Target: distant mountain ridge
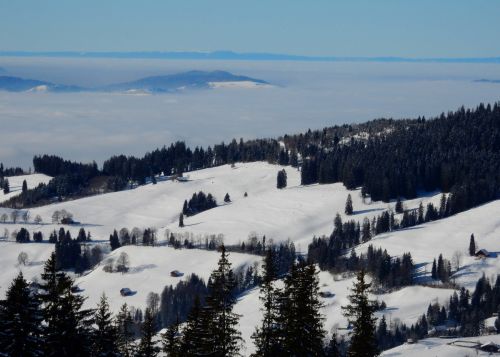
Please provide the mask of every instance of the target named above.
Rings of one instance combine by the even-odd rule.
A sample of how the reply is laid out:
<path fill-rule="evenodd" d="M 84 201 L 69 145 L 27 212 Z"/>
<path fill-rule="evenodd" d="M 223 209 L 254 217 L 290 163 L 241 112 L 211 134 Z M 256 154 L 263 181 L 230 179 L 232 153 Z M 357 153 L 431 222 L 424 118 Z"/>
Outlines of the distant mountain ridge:
<path fill-rule="evenodd" d="M 124 58 L 167 59 L 206 60 L 243 60 L 266 61 L 315 61 L 338 62 L 405 62 L 428 63 L 500 63 L 500 57 L 428 57 L 416 58 L 389 56 L 368 57 L 356 56 L 313 56 L 258 52 L 254 52 L 242 53 L 230 51 L 160 51 L 114 52 L 83 52 L 65 51 L 53 52 L 47 51 L 43 52 L 25 51 L 0 51 L 0 56 L 7 57 L 60 57 L 83 58 Z"/>
<path fill-rule="evenodd" d="M 500 79 L 478 79 L 480 80 L 475 80 L 475 82 L 484 83 L 500 83 Z"/>
<path fill-rule="evenodd" d="M 269 83 L 263 80 L 241 75 L 237 75 L 224 71 L 188 71 L 188 72 L 166 75 L 146 77 L 134 81 L 119 83 L 101 87 L 93 88 L 87 88 L 69 85 L 62 85 L 34 79 L 27 79 L 11 76 L 0 76 L 0 90 L 13 92 L 34 91 L 63 92 L 79 92 L 83 91 L 94 92 L 130 92 L 139 91 L 153 93 L 159 93 L 174 92 L 191 89 L 208 89 L 218 87 L 214 84 L 223 83 L 250 83 L 255 86 L 264 85 L 269 85 Z"/>
<path fill-rule="evenodd" d="M 187 89 L 207 89 L 212 87 L 210 83 L 225 82 L 251 82 L 264 85 L 268 83 L 266 81 L 245 76 L 237 75 L 224 71 L 213 71 L 209 72 L 203 71 L 189 71 L 181 73 L 168 75 L 147 77 L 134 81 L 111 85 L 103 88 L 104 90 L 115 91 L 121 91 L 140 90 L 152 92 L 169 92 Z"/>
<path fill-rule="evenodd" d="M 32 79 L 24 79 L 19 77 L 9 76 L 0 76 L 0 90 L 4 90 L 12 92 L 35 91 L 41 91 L 64 92 L 72 92 L 81 91 L 84 89 L 79 87 L 75 86 L 60 85 L 49 82 Z"/>

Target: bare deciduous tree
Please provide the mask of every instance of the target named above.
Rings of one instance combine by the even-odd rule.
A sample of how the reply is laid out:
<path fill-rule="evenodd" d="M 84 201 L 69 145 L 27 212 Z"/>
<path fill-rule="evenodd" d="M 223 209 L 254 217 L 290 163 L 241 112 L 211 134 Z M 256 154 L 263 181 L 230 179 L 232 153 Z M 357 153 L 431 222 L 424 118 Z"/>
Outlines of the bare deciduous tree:
<path fill-rule="evenodd" d="M 116 263 L 116 268 L 118 272 L 125 273 L 129 270 L 129 266 L 130 262 L 128 255 L 126 254 L 128 253 L 122 252 L 119 256 Z"/>
<path fill-rule="evenodd" d="M 461 262 L 463 255 L 463 254 L 461 251 L 457 250 L 453 253 L 452 262 L 457 272 L 460 268 Z"/>
<path fill-rule="evenodd" d="M 5 223 L 7 222 L 8 216 L 6 213 L 3 213 L 0 217 L 0 222 Z"/>
<path fill-rule="evenodd" d="M 28 254 L 25 252 L 21 252 L 18 256 L 18 261 L 19 265 L 27 265 L 28 261 Z"/>
<path fill-rule="evenodd" d="M 16 223 L 19 217 L 19 211 L 17 210 L 12 210 L 10 214 L 11 221 L 14 223 Z"/>
<path fill-rule="evenodd" d="M 37 224 L 41 224 L 43 220 L 42 219 L 40 215 L 36 215 L 34 219 L 34 223 Z"/>
<path fill-rule="evenodd" d="M 160 296 L 156 293 L 152 292 L 150 292 L 147 297 L 147 306 L 151 311 L 153 315 L 157 315 L 157 314 L 159 311 Z"/>

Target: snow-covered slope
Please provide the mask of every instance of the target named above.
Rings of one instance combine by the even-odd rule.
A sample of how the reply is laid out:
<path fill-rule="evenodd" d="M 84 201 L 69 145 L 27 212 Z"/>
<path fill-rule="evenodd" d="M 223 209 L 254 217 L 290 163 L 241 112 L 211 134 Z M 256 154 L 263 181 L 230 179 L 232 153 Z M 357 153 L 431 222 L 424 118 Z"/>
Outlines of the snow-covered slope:
<path fill-rule="evenodd" d="M 126 252 L 130 259 L 130 271 L 124 274 L 103 272 L 104 261 L 90 273 L 76 279 L 76 284 L 83 290 L 83 294 L 88 297 L 86 301 L 86 306 L 92 308 L 96 306 L 103 292 L 109 299 L 112 311 L 118 311 L 121 305 L 125 302 L 129 305 L 142 308 L 146 307 L 146 299 L 149 292 L 154 292 L 160 294 L 166 285 L 175 285 L 180 281 L 185 279 L 194 273 L 207 281 L 212 271 L 216 269 L 218 260 L 220 256 L 219 252 L 194 249 L 181 249 L 177 250 L 169 247 L 158 247 L 126 246 L 113 251 L 107 259 L 117 259 L 122 252 Z M 234 269 L 260 262 L 260 257 L 253 255 L 230 253 L 229 259 Z M 119 292 L 121 288 L 129 288 L 135 293 L 131 296 L 122 297 Z M 170 277 L 170 271 L 177 270 L 184 274 L 182 277 Z"/>
<path fill-rule="evenodd" d="M 288 188 L 281 190 L 276 189 L 276 174 L 283 167 L 260 162 L 252 163 L 238 164 L 233 168 L 229 165 L 191 172 L 187 182 L 178 182 L 166 181 L 142 186 L 137 189 L 95 196 L 46 206 L 30 210 L 31 218 L 38 214 L 42 217 L 44 225 L 38 226 L 30 225 L 31 230 L 41 230 L 46 234 L 59 227 L 51 224 L 51 218 L 54 211 L 64 209 L 74 214 L 74 219 L 82 223 L 86 230 L 90 230 L 94 238 L 107 239 L 114 229 L 138 227 L 142 228 L 153 227 L 158 229 L 158 237 L 162 239 L 164 228 L 177 232 L 189 232 L 202 237 L 206 234 L 216 234 L 223 233 L 225 244 L 236 244 L 246 240 L 251 232 L 275 241 L 291 240 L 296 242 L 297 248 L 304 251 L 314 235 L 330 234 L 333 228 L 333 219 L 336 213 L 343 214 L 347 195 L 351 192 L 355 213 L 351 218 L 362 221 L 364 217 L 374 217 L 395 203 L 374 202 L 368 205 L 362 202 L 359 190 L 349 191 L 341 184 L 300 186 L 300 172 L 291 167 L 285 167 L 288 177 Z M 219 203 L 218 207 L 184 219 L 185 226 L 182 230 L 178 226 L 178 217 L 184 201 L 200 190 L 213 194 Z M 408 208 L 417 207 L 420 202 L 439 201 L 439 194 L 431 194 L 418 199 L 404 202 Z M 230 195 L 232 202 L 224 205 L 223 199 L 226 192 Z M 75 235 L 81 225 L 69 227 Z M 7 225 L 9 230 L 21 228 L 21 224 L 15 226 Z M 7 209 L 0 208 L 0 214 Z M 244 197 L 244 192 L 248 192 L 248 197 Z"/>
<path fill-rule="evenodd" d="M 10 193 L 5 195 L 1 189 L 0 192 L 0 202 L 6 201 L 10 198 L 20 194 L 22 190 L 22 184 L 25 179 L 28 188 L 33 188 L 37 186 L 41 183 L 48 183 L 51 179 L 51 177 L 43 174 L 29 174 L 31 175 L 26 175 L 6 177 L 9 181 Z"/>
<path fill-rule="evenodd" d="M 422 269 L 430 274 L 432 261 L 441 254 L 451 261 L 454 255 L 458 252 L 461 257 L 461 270 L 453 276 L 457 283 L 473 290 L 478 279 L 485 273 L 488 277 L 500 273 L 500 199 L 478 207 L 441 220 L 431 222 L 404 230 L 382 234 L 377 236 L 369 242 L 357 248 L 359 252 L 364 251 L 369 244 L 386 249 L 390 255 L 399 256 L 406 252 L 411 252 L 414 262 L 418 264 L 427 264 Z M 470 234 L 474 234 L 477 247 L 486 249 L 491 253 L 492 257 L 484 259 L 477 259 L 468 255 Z"/>
<path fill-rule="evenodd" d="M 492 335 L 488 336 L 474 337 L 468 338 L 452 339 L 430 338 L 419 341 L 414 344 L 405 344 L 386 351 L 381 354 L 381 356 L 388 357 L 420 357 L 424 356 L 453 357 L 480 356 L 491 356 L 492 354 L 483 351 L 477 350 L 474 346 L 485 344 L 492 342 L 496 344 L 500 344 L 500 335 Z"/>

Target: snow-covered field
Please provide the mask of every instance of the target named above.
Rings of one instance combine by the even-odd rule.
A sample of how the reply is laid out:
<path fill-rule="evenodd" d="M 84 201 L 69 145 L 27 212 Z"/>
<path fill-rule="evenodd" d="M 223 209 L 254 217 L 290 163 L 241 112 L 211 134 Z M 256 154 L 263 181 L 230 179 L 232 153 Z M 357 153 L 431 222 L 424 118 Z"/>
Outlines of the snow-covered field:
<path fill-rule="evenodd" d="M 359 252 L 364 251 L 369 244 L 386 249 L 390 255 L 399 256 L 406 252 L 411 252 L 414 262 L 427 264 L 423 269 L 430 273 L 433 259 L 442 254 L 444 258 L 452 260 L 454 255 L 458 253 L 461 257 L 461 270 L 452 277 L 459 284 L 473 290 L 477 281 L 483 273 L 488 277 L 495 276 L 500 272 L 500 199 L 444 219 L 403 230 L 378 235 L 369 242 L 356 248 Z M 477 250 L 484 248 L 490 252 L 492 257 L 483 259 L 468 256 L 470 234 L 474 234 Z"/>
<path fill-rule="evenodd" d="M 239 163 L 233 168 L 228 165 L 189 173 L 188 182 L 160 182 L 125 191 L 44 206 L 30 210 L 31 218 L 39 214 L 45 222 L 39 225 L 18 223 L 0 224 L 0 237 L 6 229 L 12 232 L 24 226 L 31 231 L 43 231 L 46 239 L 51 231 L 61 226 L 50 223 L 53 211 L 64 209 L 71 212 L 81 224 L 69 227 L 75 236 L 80 226 L 90 231 L 96 243 L 106 241 L 112 231 L 123 227 L 156 228 L 159 240 L 163 239 L 165 230 L 181 233 L 189 233 L 200 238 L 207 234 L 223 234 L 225 244 L 234 244 L 245 241 L 251 233 L 276 241 L 292 240 L 300 251 L 304 251 L 314 235 L 330 234 L 333 228 L 333 218 L 337 212 L 347 219 L 343 213 L 347 194 L 352 194 L 355 214 L 348 218 L 362 221 L 364 217 L 374 217 L 395 203 L 372 202 L 362 203 L 359 190 L 349 191 L 341 184 L 300 186 L 300 172 L 291 167 L 285 167 L 288 175 L 288 188 L 281 190 L 276 189 L 276 174 L 284 167 L 261 163 Z M 450 260 L 459 252 L 461 269 L 454 277 L 457 283 L 472 289 L 483 272 L 489 277 L 500 273 L 500 244 L 500 199 L 452 217 L 403 230 L 379 235 L 369 242 L 357 248 L 358 253 L 364 251 L 369 244 L 385 249 L 394 257 L 410 251 L 420 271 L 429 274 L 431 261 L 441 253 Z M 156 247 L 127 246 L 114 251 L 107 258 L 117 258 L 122 251 L 130 256 L 130 273 L 105 273 L 102 268 L 105 262 L 87 274 L 75 280 L 87 298 L 86 306 L 94 307 L 103 291 L 109 297 L 112 309 L 116 311 L 123 302 L 143 309 L 148 292 L 160 293 L 166 285 L 174 284 L 194 273 L 206 279 L 216 266 L 219 253 L 194 249 L 175 250 L 166 246 Z M 432 301 L 446 303 L 453 290 L 413 286 L 375 297 L 388 305 L 381 313 L 390 321 L 398 320 L 407 324 L 413 324 Z M 13 278 L 20 269 L 31 280 L 41 273 L 43 264 L 54 247 L 49 244 L 19 244 L 0 240 L 0 296 L 4 293 Z M 345 328 L 347 323 L 339 308 L 346 303 L 354 279 L 335 277 L 327 272 L 320 272 L 321 290 L 333 293 L 332 298 L 322 298 L 324 305 L 325 328 L 329 332 L 335 328 Z M 261 318 L 258 289 L 253 289 L 238 300 L 234 311 L 241 314 L 240 327 L 246 346 L 245 355 L 254 351 L 250 337 Z M 385 353 L 384 356 L 431 355 L 444 356 L 461 355 L 472 354 L 473 350 L 445 345 L 448 340 L 430 339 L 414 345 L 403 346 Z M 213 194 L 219 203 L 218 207 L 184 219 L 185 228 L 178 228 L 178 217 L 184 201 L 200 190 Z M 477 245 L 494 253 L 492 258 L 477 260 L 467 255 L 470 233 L 474 233 Z M 439 204 L 440 193 L 432 193 L 404 202 L 405 208 L 417 208 L 420 202 Z M 234 268 L 260 261 L 259 256 L 231 253 L 230 258 Z M 29 188 L 51 178 L 41 175 L 26 176 Z M 16 258 L 22 250 L 29 254 L 30 265 L 20 267 Z M 118 291 L 125 286 L 136 292 L 133 296 L 122 297 Z M 11 188 L 20 186 L 24 178 L 20 176 L 11 180 Z M 185 273 L 182 278 L 174 278 L 169 275 L 173 269 Z M 233 201 L 225 205 L 223 198 L 227 192 Z M 10 210 L 0 207 L 0 214 Z"/>
<path fill-rule="evenodd" d="M 454 339 L 428 338 L 413 344 L 405 344 L 386 351 L 380 355 L 384 357 L 419 357 L 423 356 L 452 357 L 481 356 L 491 356 L 492 354 L 475 349 L 473 346 L 485 344 L 489 342 L 500 344 L 500 335 L 492 335 L 488 336 Z"/>
<path fill-rule="evenodd" d="M 333 228 L 333 220 L 337 212 L 343 216 L 347 195 L 351 192 L 355 213 L 350 219 L 362 221 L 364 217 L 374 217 L 395 203 L 388 204 L 382 202 L 362 203 L 359 190 L 349 191 L 340 183 L 323 185 L 300 186 L 300 172 L 291 167 L 285 167 L 288 177 L 288 188 L 281 190 L 276 189 L 276 174 L 282 167 L 261 162 L 238 164 L 233 168 L 229 165 L 191 172 L 187 182 L 177 182 L 167 181 L 147 185 L 131 190 L 101 195 L 30 209 L 31 218 L 39 214 L 43 220 L 43 225 L 29 225 L 29 231 L 42 231 L 46 235 L 60 226 L 51 224 L 51 218 L 54 211 L 64 209 L 72 213 L 81 224 L 69 227 L 74 235 L 81 226 L 90 231 L 95 239 L 107 239 L 114 229 L 139 227 L 144 228 L 152 227 L 158 229 L 158 238 L 162 238 L 165 227 L 174 232 L 188 232 L 201 237 L 207 234 L 223 234 L 225 244 L 235 244 L 245 241 L 252 232 L 276 241 L 290 240 L 295 242 L 298 249 L 304 251 L 314 235 L 329 235 Z M 200 190 L 214 195 L 218 202 L 218 207 L 184 219 L 185 227 L 181 229 L 178 225 L 178 217 L 184 201 Z M 425 205 L 428 201 L 439 202 L 439 194 L 428 194 L 419 199 L 405 201 L 407 208 L 416 208 L 421 200 Z M 26 225 L 0 224 L 0 229 L 6 228 L 12 231 Z M 224 205 L 223 199 L 226 192 L 230 195 L 232 202 Z M 10 210 L 0 208 L 0 214 Z M 248 192 L 248 197 L 244 197 L 244 192 Z"/>
<path fill-rule="evenodd" d="M 26 179 L 27 187 L 31 189 L 37 186 L 41 183 L 48 183 L 51 179 L 51 177 L 43 174 L 32 174 L 30 175 L 25 175 L 6 177 L 9 182 L 10 194 L 4 194 L 2 189 L 0 192 L 0 202 L 3 202 L 15 196 L 20 194 L 22 190 L 22 183 Z"/>

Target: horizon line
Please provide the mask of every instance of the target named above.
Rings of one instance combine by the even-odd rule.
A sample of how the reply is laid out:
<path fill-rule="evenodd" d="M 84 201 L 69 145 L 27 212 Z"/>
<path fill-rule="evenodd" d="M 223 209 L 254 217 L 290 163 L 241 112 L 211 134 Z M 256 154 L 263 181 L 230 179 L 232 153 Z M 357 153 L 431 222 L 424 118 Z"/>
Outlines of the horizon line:
<path fill-rule="evenodd" d="M 390 62 L 425 63 L 496 63 L 500 64 L 500 57 L 415 57 L 393 56 L 314 56 L 259 52 L 239 52 L 220 50 L 218 51 L 0 51 L 0 57 L 48 57 L 93 58 L 136 59 L 205 60 L 242 60 L 265 61 L 295 61 L 318 62 Z"/>

